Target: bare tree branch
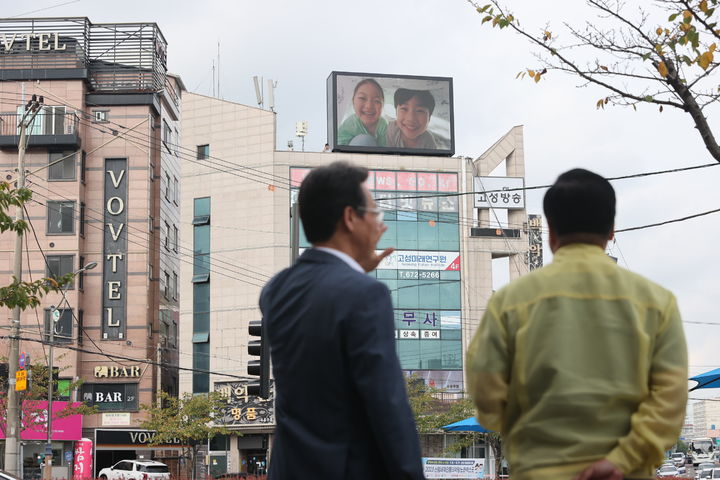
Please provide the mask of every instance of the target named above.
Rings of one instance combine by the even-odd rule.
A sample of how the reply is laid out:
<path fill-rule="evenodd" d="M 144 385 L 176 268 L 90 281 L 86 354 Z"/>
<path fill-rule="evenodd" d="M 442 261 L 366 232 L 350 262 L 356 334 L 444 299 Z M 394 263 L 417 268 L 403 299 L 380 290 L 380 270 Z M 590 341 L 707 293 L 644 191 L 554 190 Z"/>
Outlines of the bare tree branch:
<path fill-rule="evenodd" d="M 567 23 L 563 24 L 572 37 L 571 43 L 560 44 L 547 27 L 539 37 L 520 27 L 519 22 L 500 5 L 500 0 L 489 0 L 490 4 L 480 8 L 474 0 L 468 0 L 484 17 L 482 22 L 501 29 L 508 27 L 539 49 L 545 55 L 534 54 L 542 66 L 540 71 L 528 69 L 527 74 L 537 83 L 550 69 L 576 76 L 580 81 L 582 87 L 590 84 L 604 88 L 609 95 L 597 102 L 598 107 L 611 103 L 635 108 L 638 103 L 651 104 L 674 107 L 690 114 L 708 152 L 720 163 L 720 147 L 703 111 L 707 106 L 720 100 L 720 87 L 715 83 L 710 87 L 707 82 L 712 81 L 720 63 L 714 62 L 713 54 L 717 49 L 716 44 L 708 45 L 700 35 L 706 33 L 720 41 L 720 29 L 716 29 L 714 10 L 710 11 L 704 1 L 693 7 L 690 0 L 656 0 L 659 9 L 672 12 L 666 24 L 646 30 L 651 17 L 648 11 L 638 8 L 638 14 L 629 17 L 623 12 L 625 5 L 621 0 L 587 0 L 587 4 L 597 11 L 598 17 L 617 26 L 605 29 L 587 20 L 583 31 Z M 593 51 L 595 57 L 584 67 L 578 63 L 576 51 Z M 713 7 L 717 7 L 716 2 L 712 0 Z M 697 74 L 695 68 L 703 69 Z"/>

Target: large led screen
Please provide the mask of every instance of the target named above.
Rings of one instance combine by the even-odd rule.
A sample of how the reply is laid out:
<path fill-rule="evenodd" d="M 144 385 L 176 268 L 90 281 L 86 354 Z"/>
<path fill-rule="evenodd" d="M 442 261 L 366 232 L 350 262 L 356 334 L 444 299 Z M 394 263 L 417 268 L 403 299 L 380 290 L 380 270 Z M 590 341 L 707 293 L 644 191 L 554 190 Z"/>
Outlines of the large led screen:
<path fill-rule="evenodd" d="M 328 78 L 328 141 L 333 151 L 348 152 L 385 153 L 449 156 L 454 154 L 454 131 L 452 78 L 442 77 L 429 77 L 343 72 L 332 72 Z"/>

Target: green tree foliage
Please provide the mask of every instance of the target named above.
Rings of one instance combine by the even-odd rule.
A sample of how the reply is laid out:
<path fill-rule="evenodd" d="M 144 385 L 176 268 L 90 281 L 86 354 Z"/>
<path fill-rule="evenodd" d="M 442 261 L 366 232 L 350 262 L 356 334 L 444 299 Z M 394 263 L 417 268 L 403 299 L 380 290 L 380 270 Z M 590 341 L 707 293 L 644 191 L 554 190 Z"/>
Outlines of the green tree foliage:
<path fill-rule="evenodd" d="M 419 434 L 438 433 L 443 432 L 441 427 L 467 418 L 475 415 L 476 411 L 472 400 L 468 397 L 446 399 L 442 389 L 429 386 L 421 379 L 414 377 L 406 377 L 406 385 L 410 404 Z M 496 477 L 501 473 L 502 444 L 500 435 L 494 432 L 487 433 L 471 432 L 452 432 L 456 440 L 446 448 L 448 453 L 457 452 L 464 448 L 469 447 L 483 440 L 491 448 L 496 459 Z"/>
<path fill-rule="evenodd" d="M 222 418 L 223 408 L 227 405 L 227 401 L 220 392 L 211 392 L 206 395 L 193 395 L 187 392 L 181 397 L 172 396 L 163 391 L 158 394 L 158 404 L 149 405 L 141 404 L 141 410 L 148 412 L 148 419 L 140 423 L 141 428 L 156 432 L 150 445 L 168 444 L 178 439 L 185 450 L 185 458 L 190 458 L 192 471 L 194 479 L 195 467 L 198 447 L 217 435 L 229 433 L 229 429 L 221 425 L 215 425 L 215 418 Z"/>
<path fill-rule="evenodd" d="M 714 74 L 719 64 L 715 56 L 720 40 L 717 8 L 719 0 L 654 0 L 648 9 L 620 0 L 585 0 L 592 13 L 582 27 L 565 23 L 560 35 L 548 24 L 542 28 L 522 26 L 517 16 L 497 0 L 484 5 L 472 0 L 468 0 L 482 17 L 480 23 L 501 29 L 508 28 L 526 38 L 536 49 L 537 66 L 520 71 L 516 77 L 529 78 L 537 84 L 553 71 L 560 71 L 576 77 L 585 85 L 589 84 L 601 87 L 606 93 L 595 102 L 598 109 L 604 109 L 607 104 L 636 107 L 642 104 L 655 104 L 661 113 L 665 107 L 673 107 L 689 115 L 698 131 L 707 150 L 716 160 L 720 162 L 720 148 L 705 113 L 705 108 L 720 98 L 720 85 Z"/>
<path fill-rule="evenodd" d="M 18 307 L 23 310 L 29 307 L 34 308 L 39 306 L 42 296 L 50 292 L 57 292 L 64 286 L 72 281 L 74 275 L 71 273 L 59 278 L 43 278 L 32 282 L 20 281 L 14 277 L 11 284 L 0 288 L 0 305 L 12 309 Z M 7 211 L 11 207 L 22 208 L 31 198 L 31 191 L 26 188 L 15 189 L 10 183 L 3 181 L 0 185 L 0 234 L 9 231 L 22 235 L 28 228 L 27 222 L 14 220 Z"/>
<path fill-rule="evenodd" d="M 38 361 L 27 367 L 29 373 L 28 390 L 18 392 L 21 408 L 21 423 L 20 428 L 22 432 L 38 423 L 47 423 L 46 409 L 38 403 L 48 400 L 48 369 L 47 365 Z M 81 404 L 75 406 L 69 403 L 66 407 L 56 412 L 53 418 L 60 418 L 78 414 L 85 415 L 96 413 L 96 408 Z M 7 417 L 7 395 L 0 395 L 0 431 L 5 432 Z M 71 392 L 80 387 L 83 381 L 77 380 L 69 383 L 67 390 Z M 59 391 L 57 382 L 54 382 L 53 401 L 59 400 L 63 392 Z M 7 392 L 7 378 L 0 378 L 0 391 Z M 2 359 L 5 364 L 8 359 Z"/>

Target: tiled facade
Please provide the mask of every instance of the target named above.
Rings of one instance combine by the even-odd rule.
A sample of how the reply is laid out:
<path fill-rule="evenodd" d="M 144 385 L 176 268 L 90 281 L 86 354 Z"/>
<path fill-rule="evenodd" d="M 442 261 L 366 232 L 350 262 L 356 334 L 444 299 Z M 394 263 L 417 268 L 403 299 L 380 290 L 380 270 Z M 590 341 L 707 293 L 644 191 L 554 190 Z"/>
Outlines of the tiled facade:
<path fill-rule="evenodd" d="M 182 237 L 193 249 L 193 206 L 196 199 L 211 198 L 210 226 L 209 321 L 207 337 L 192 329 L 197 316 L 192 299 L 196 285 L 191 280 L 198 271 L 191 265 L 183 263 L 181 276 L 180 347 L 183 352 L 193 352 L 193 344 L 207 339 L 209 355 L 209 390 L 221 389 L 228 385 L 241 388 L 230 393 L 236 416 L 228 414 L 225 421 L 244 436 L 231 438 L 228 471 L 234 471 L 254 457 L 265 457 L 267 444 L 260 439 L 273 431 L 272 418 L 256 417 L 255 403 L 242 395 L 243 380 L 216 374 L 221 372 L 246 378 L 248 331 L 248 322 L 260 319 L 258 299 L 261 288 L 273 274 L 288 266 L 291 260 L 291 225 L 290 212 L 294 179 L 309 168 L 340 160 L 346 160 L 389 175 L 413 175 L 417 178 L 438 175 L 456 177 L 454 216 L 455 228 L 459 230 L 460 281 L 459 304 L 461 351 L 465 351 L 492 292 L 492 258 L 510 256 L 510 279 L 529 271 L 525 261 L 529 240 L 523 226 L 527 221 L 525 209 L 509 211 L 506 222 L 519 231 L 519 238 L 471 236 L 471 227 L 493 225 L 490 210 L 474 209 L 472 195 L 463 194 L 473 190 L 473 175 L 487 175 L 502 164 L 507 176 L 524 176 L 523 127 L 515 127 L 477 159 L 439 157 L 280 151 L 275 146 L 275 113 L 190 93 L 183 98 L 183 145 L 188 151 L 208 144 L 209 157 L 183 163 Z M 454 390 L 462 390 L 462 365 L 449 377 L 438 371 L 436 376 L 417 370 L 412 371 L 441 387 L 442 378 L 460 379 Z M 193 373 L 180 372 L 180 392 L 193 392 Z M 191 367 L 196 359 L 189 355 L 181 355 L 180 366 Z M 225 451 L 214 451 L 211 446 L 210 455 L 225 462 Z M 402 207 L 386 218 L 400 218 Z M 392 282 L 387 275 L 378 274 L 380 281 Z M 243 405 L 250 406 L 252 413 L 249 417 Z M 398 343 L 402 361 L 402 340 L 400 336 Z M 416 222 L 424 222 L 418 210 Z M 395 315 L 403 315 L 399 307 Z"/>
<path fill-rule="evenodd" d="M 34 95 L 43 96 L 45 107 L 59 106 L 64 116 L 49 113 L 37 118 L 25 160 L 28 187 L 33 190 L 33 200 L 26 206 L 38 239 L 37 244 L 32 231 L 27 231 L 22 274 L 25 280 L 41 278 L 48 274 L 43 256 L 70 255 L 69 272 L 95 261 L 98 267 L 84 273 L 83 284 L 67 290 L 65 308 L 72 309 L 61 345 L 55 348 L 54 361 L 61 379 L 83 380 L 83 386 L 68 399 L 93 403 L 101 413 L 83 416 L 83 435 L 94 440 L 96 429 L 135 428 L 144 416 L 139 405 L 155 403 L 159 388 L 177 394 L 177 371 L 142 362 L 148 360 L 177 365 L 178 294 L 173 282 L 181 273 L 175 228 L 179 228 L 180 132 L 180 104 L 183 88 L 181 78 L 166 74 L 163 66 L 156 73 L 162 76 L 163 88 L 149 91 L 144 84 L 135 84 L 129 79 L 101 90 L 93 76 L 93 59 L 78 59 L 84 68 L 55 70 L 52 53 L 39 52 L 37 43 L 30 42 L 31 49 L 18 53 L 38 60 L 34 70 L 13 70 L 0 65 L 0 113 L 4 121 L 17 122 L 12 115 Z M 85 18 L 52 21 L 37 18 L 32 28 L 27 20 L 0 21 L 1 29 L 27 35 L 34 28 L 57 28 L 61 44 L 92 43 L 95 26 Z M 43 318 L 30 309 L 21 314 L 21 351 L 29 353 L 34 362 L 45 363 L 48 347 L 32 340 L 48 340 L 41 334 Z M 14 233 L 0 234 L 0 282 L 5 285 L 12 280 Z M 18 152 L 17 141 L 0 149 L 0 166 L 5 180 L 16 178 Z M 55 216 L 48 217 L 48 202 L 65 202 L 63 233 L 53 233 Z M 95 451 L 96 469 L 108 466 L 131 452 Z M 64 162 L 61 181 L 50 178 L 49 161 L 74 152 L 74 160 Z M 62 301 L 60 294 L 51 294 L 43 298 L 39 313 Z M 111 251 L 108 222 L 114 222 L 113 229 L 123 247 Z M 164 46 L 162 35 L 153 23 L 136 27 L 150 29 L 158 45 Z M 67 461 L 58 453 L 56 476 L 67 476 Z M 114 180 L 121 188 L 113 190 L 108 168 L 112 161 L 119 161 Z M 86 24 L 85 34 L 61 33 L 66 26 Z M 58 147 L 73 124 L 77 142 Z M 56 445 L 60 453 L 72 450 L 71 442 Z M 8 341 L 3 341 L 0 347 L 7 357 Z M 114 260 L 107 255 L 112 251 L 120 253 Z M 109 276 L 115 260 L 116 277 Z M 84 351 L 65 349 L 64 344 Z M 113 68 L 106 61 L 102 68 Z"/>

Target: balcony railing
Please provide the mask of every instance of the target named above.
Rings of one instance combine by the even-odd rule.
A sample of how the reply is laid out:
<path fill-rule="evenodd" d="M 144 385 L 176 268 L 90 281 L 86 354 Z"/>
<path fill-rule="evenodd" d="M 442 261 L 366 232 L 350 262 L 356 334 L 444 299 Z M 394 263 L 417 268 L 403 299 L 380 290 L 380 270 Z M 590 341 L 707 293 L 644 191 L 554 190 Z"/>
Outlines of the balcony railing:
<path fill-rule="evenodd" d="M 79 146 L 80 139 L 78 134 L 79 118 L 75 111 L 68 111 L 63 107 L 45 106 L 36 116 L 34 120 L 27 130 L 27 133 L 30 137 L 28 145 L 33 146 Z M 19 123 L 23 115 L 22 113 L 0 113 L 0 147 L 17 146 L 20 134 Z"/>

